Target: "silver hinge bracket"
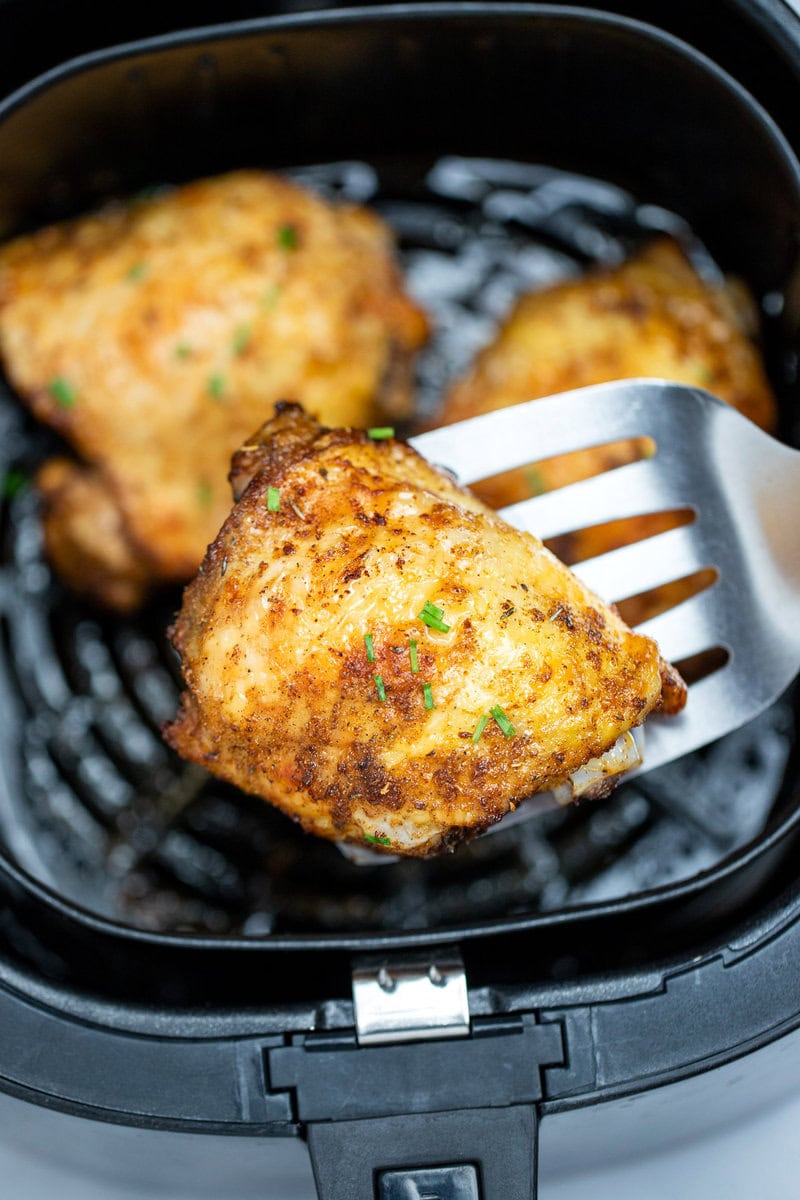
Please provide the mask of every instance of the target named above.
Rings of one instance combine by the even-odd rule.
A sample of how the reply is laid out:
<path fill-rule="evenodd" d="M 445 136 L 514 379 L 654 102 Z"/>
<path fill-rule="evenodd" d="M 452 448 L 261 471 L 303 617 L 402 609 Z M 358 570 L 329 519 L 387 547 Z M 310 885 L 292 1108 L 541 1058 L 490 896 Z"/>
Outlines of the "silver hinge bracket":
<path fill-rule="evenodd" d="M 370 1045 L 469 1036 L 470 1020 L 465 970 L 460 955 L 451 949 L 432 951 L 426 954 L 397 957 L 363 956 L 356 961 L 351 979 L 357 1038 L 360 1045 Z"/>

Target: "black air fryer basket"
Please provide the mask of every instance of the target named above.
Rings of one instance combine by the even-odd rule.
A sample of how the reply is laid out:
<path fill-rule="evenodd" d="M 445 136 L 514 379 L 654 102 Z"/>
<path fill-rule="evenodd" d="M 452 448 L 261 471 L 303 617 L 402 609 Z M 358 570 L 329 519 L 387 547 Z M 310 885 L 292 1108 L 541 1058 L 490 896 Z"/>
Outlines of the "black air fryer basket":
<path fill-rule="evenodd" d="M 0 1026 L 9 1032 L 0 1056 L 0 1090 L 77 1115 L 167 1130 L 309 1137 L 321 1197 L 400 1196 L 409 1178 L 452 1197 L 533 1195 L 537 1117 L 687 1077 L 794 1028 L 800 1009 L 794 975 L 782 969 L 798 939 L 795 857 L 800 806 L 795 700 L 789 694 L 754 724 L 689 759 L 625 785 L 611 798 L 509 828 L 441 860 L 359 868 L 267 808 L 177 761 L 158 736 L 177 703 L 177 668 L 164 633 L 180 597 L 163 594 L 137 619 L 115 619 L 84 606 L 52 579 L 42 556 L 36 497 L 24 482 L 56 441 L 31 421 L 5 386 L 0 411 L 6 490 L 2 508 L 0 863 Z M 404 6 L 294 15 L 172 35 L 75 59 L 19 90 L 0 109 L 0 238 L 129 194 L 245 165 L 286 171 L 326 194 L 373 204 L 395 228 L 411 288 L 433 313 L 437 331 L 419 366 L 420 405 L 431 406 L 519 290 L 622 258 L 660 232 L 675 236 L 708 279 L 730 272 L 747 281 L 762 310 L 765 361 L 782 407 L 782 436 L 795 438 L 800 170 L 792 149 L 768 114 L 733 78 L 688 45 L 628 19 L 582 9 L 497 3 Z M 422 1029 L 388 1011 L 407 985 L 421 988 Z M 465 981 L 469 1002 L 432 1016 L 442 995 L 458 998 Z M 29 1048 L 56 1040 L 58 1055 L 34 1055 Z"/>

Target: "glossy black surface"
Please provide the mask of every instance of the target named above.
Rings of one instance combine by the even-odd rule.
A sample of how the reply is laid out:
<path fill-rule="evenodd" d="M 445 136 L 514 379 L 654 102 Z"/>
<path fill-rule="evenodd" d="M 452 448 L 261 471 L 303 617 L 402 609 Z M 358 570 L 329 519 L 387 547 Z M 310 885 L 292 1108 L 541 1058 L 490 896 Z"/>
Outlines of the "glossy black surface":
<path fill-rule="evenodd" d="M 465 944 L 471 978 L 488 984 L 531 974 L 560 977 L 641 964 L 684 945 L 703 943 L 763 893 L 779 887 L 797 822 L 795 768 L 778 772 L 755 828 L 729 827 L 701 765 L 676 788 L 622 794 L 601 810 L 579 809 L 524 835 L 500 835 L 444 862 L 365 872 L 345 864 L 331 847 L 309 842 L 256 803 L 202 785 L 163 754 L 156 732 L 175 695 L 162 635 L 174 596 L 131 626 L 90 614 L 50 587 L 39 556 L 32 498 L 19 493 L 6 531 L 15 565 L 7 599 L 9 787 L 5 804 L 7 935 L 10 956 L 113 997 L 289 1003 L 346 995 L 350 948 L 458 939 Z M 794 414 L 794 323 L 790 305 L 776 312 L 792 281 L 799 207 L 796 163 L 773 125 L 733 83 L 671 40 L 615 20 L 560 9 L 497 5 L 296 18 L 175 39 L 97 58 L 27 90 L 7 107 L 0 129 L 0 159 L 14 167 L 0 181 L 0 218 L 8 232 L 135 188 L 246 163 L 282 166 L 355 159 L 376 169 L 378 201 L 401 231 L 407 260 L 454 257 L 491 223 L 480 196 L 435 198 L 439 230 L 431 246 L 429 171 L 444 154 L 538 163 L 593 175 L 687 221 L 718 263 L 745 276 L 759 299 L 772 298 L 767 351 L 789 428 Z M 597 213 L 539 235 L 542 252 L 576 264 L 602 260 L 626 234 L 617 214 L 601 214 L 598 243 L 569 241 L 569 229 L 598 234 Z M 488 230 L 514 268 L 492 276 L 502 293 L 532 231 L 515 217 Z M 47 440 L 14 418 L 5 445 L 28 468 Z M 768 732 L 762 731 L 734 771 L 729 797 L 750 786 Z M 592 894 L 591 885 L 633 850 L 634 873 Z M 671 843 L 635 868 L 636 849 L 657 826 Z M 429 391 L 453 365 L 445 356 L 426 360 Z M 472 294 L 459 311 L 486 316 Z M 262 950 L 271 961 L 254 971 L 252 954 Z M 24 728 L 22 761 L 14 730 Z M 691 859 L 706 844 L 711 858 Z"/>

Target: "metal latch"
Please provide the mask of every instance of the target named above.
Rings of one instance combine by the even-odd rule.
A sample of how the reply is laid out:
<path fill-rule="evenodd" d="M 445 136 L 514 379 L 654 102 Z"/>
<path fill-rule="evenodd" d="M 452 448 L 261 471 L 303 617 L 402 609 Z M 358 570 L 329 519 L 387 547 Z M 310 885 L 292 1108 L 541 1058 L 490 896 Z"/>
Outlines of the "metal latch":
<path fill-rule="evenodd" d="M 352 975 L 352 989 L 357 1039 L 360 1046 L 469 1036 L 470 1020 L 464 963 L 455 951 L 448 951 L 388 960 L 377 956 L 358 959 Z"/>
<path fill-rule="evenodd" d="M 470 1022 L 464 966 L 458 952 L 449 946 L 400 957 L 362 957 L 354 963 L 353 990 L 356 1028 L 290 1033 L 285 1044 L 268 1048 L 265 1057 L 267 1087 L 272 1094 L 290 1093 L 294 1116 L 307 1138 L 320 1200 L 343 1200 L 378 1195 L 385 1200 L 426 1193 L 447 1200 L 535 1199 L 537 1106 L 543 1095 L 544 1069 L 565 1063 L 566 1051 L 560 1022 L 540 1022 L 534 1012 L 473 1017 Z"/>

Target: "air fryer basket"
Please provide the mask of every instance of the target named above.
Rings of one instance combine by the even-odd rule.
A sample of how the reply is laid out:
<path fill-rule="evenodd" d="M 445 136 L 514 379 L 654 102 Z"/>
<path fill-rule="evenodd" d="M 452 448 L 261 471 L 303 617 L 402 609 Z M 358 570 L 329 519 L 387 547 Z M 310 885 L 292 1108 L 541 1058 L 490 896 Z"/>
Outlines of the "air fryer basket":
<path fill-rule="evenodd" d="M 604 804 L 586 805 L 495 835 L 438 862 L 358 869 L 257 801 L 236 795 L 169 756 L 158 735 L 176 700 L 176 665 L 163 635 L 179 596 L 162 595 L 136 620 L 116 620 L 76 602 L 51 577 L 42 557 L 36 499 L 25 481 L 55 440 L 26 417 L 7 387 L 0 396 L 0 444 L 6 484 L 1 516 L 0 633 L 0 1090 L 75 1115 L 163 1130 L 307 1136 L 325 1200 L 391 1192 L 379 1171 L 450 1164 L 440 1182 L 455 1188 L 476 1163 L 486 1197 L 534 1196 L 536 1117 L 682 1080 L 797 1028 L 800 1017 L 790 971 L 800 945 L 800 895 L 794 858 L 800 814 L 795 698 L 787 696 L 757 723 L 691 759 L 626 786 Z M 628 20 L 566 7 L 446 3 L 276 18 L 179 34 L 91 55 L 36 80 L 0 106 L 0 238 L 120 195 L 247 164 L 290 171 L 320 189 L 375 204 L 395 227 L 412 288 L 434 313 L 438 330 L 420 365 L 420 403 L 430 404 L 519 288 L 631 252 L 655 231 L 671 232 L 709 278 L 721 269 L 746 279 L 762 309 L 766 362 L 781 403 L 783 436 L 800 441 L 795 403 L 799 290 L 796 283 L 800 174 L 794 155 L 768 116 L 738 85 L 690 48 Z M 459 946 L 469 986 L 469 1037 L 372 1047 L 356 1040 L 350 994 L 354 956 L 420 957 L 426 971 Z"/>
<path fill-rule="evenodd" d="M 765 353 L 788 435 L 792 434 L 796 322 L 792 311 L 800 190 L 796 160 L 770 119 L 735 83 L 690 49 L 633 23 L 580 10 L 498 4 L 316 14 L 189 33 L 91 56 L 23 89 L 0 112 L 0 233 L 3 237 L 113 197 L 246 164 L 287 170 L 327 193 L 371 202 L 395 225 L 412 287 L 434 314 L 438 330 L 420 365 L 420 403 L 431 405 L 445 381 L 460 369 L 516 291 L 598 262 L 613 262 L 661 230 L 672 233 L 712 279 L 720 268 L 746 278 L 763 310 Z M 52 580 L 42 559 L 35 496 L 21 482 L 54 443 L 22 413 L 7 388 L 0 416 L 7 485 L 3 511 L 4 571 L 0 616 L 4 724 L 0 867 L 11 886 L 67 919 L 109 931 L 148 930 L 154 944 L 337 947 L 553 928 L 567 916 L 624 921 L 633 910 L 660 914 L 670 930 L 741 907 L 778 868 L 796 822 L 795 710 L 790 698 L 725 743 L 625 787 L 603 805 L 585 805 L 500 833 L 442 860 L 376 869 L 352 867 L 333 847 L 306 837 L 260 802 L 234 794 L 168 754 L 157 733 L 177 701 L 175 661 L 163 634 L 180 597 L 164 595 L 136 620 L 116 620 L 83 606 Z M 642 941 L 630 937 L 620 954 L 634 956 Z M 573 955 L 559 970 L 584 967 Z"/>

